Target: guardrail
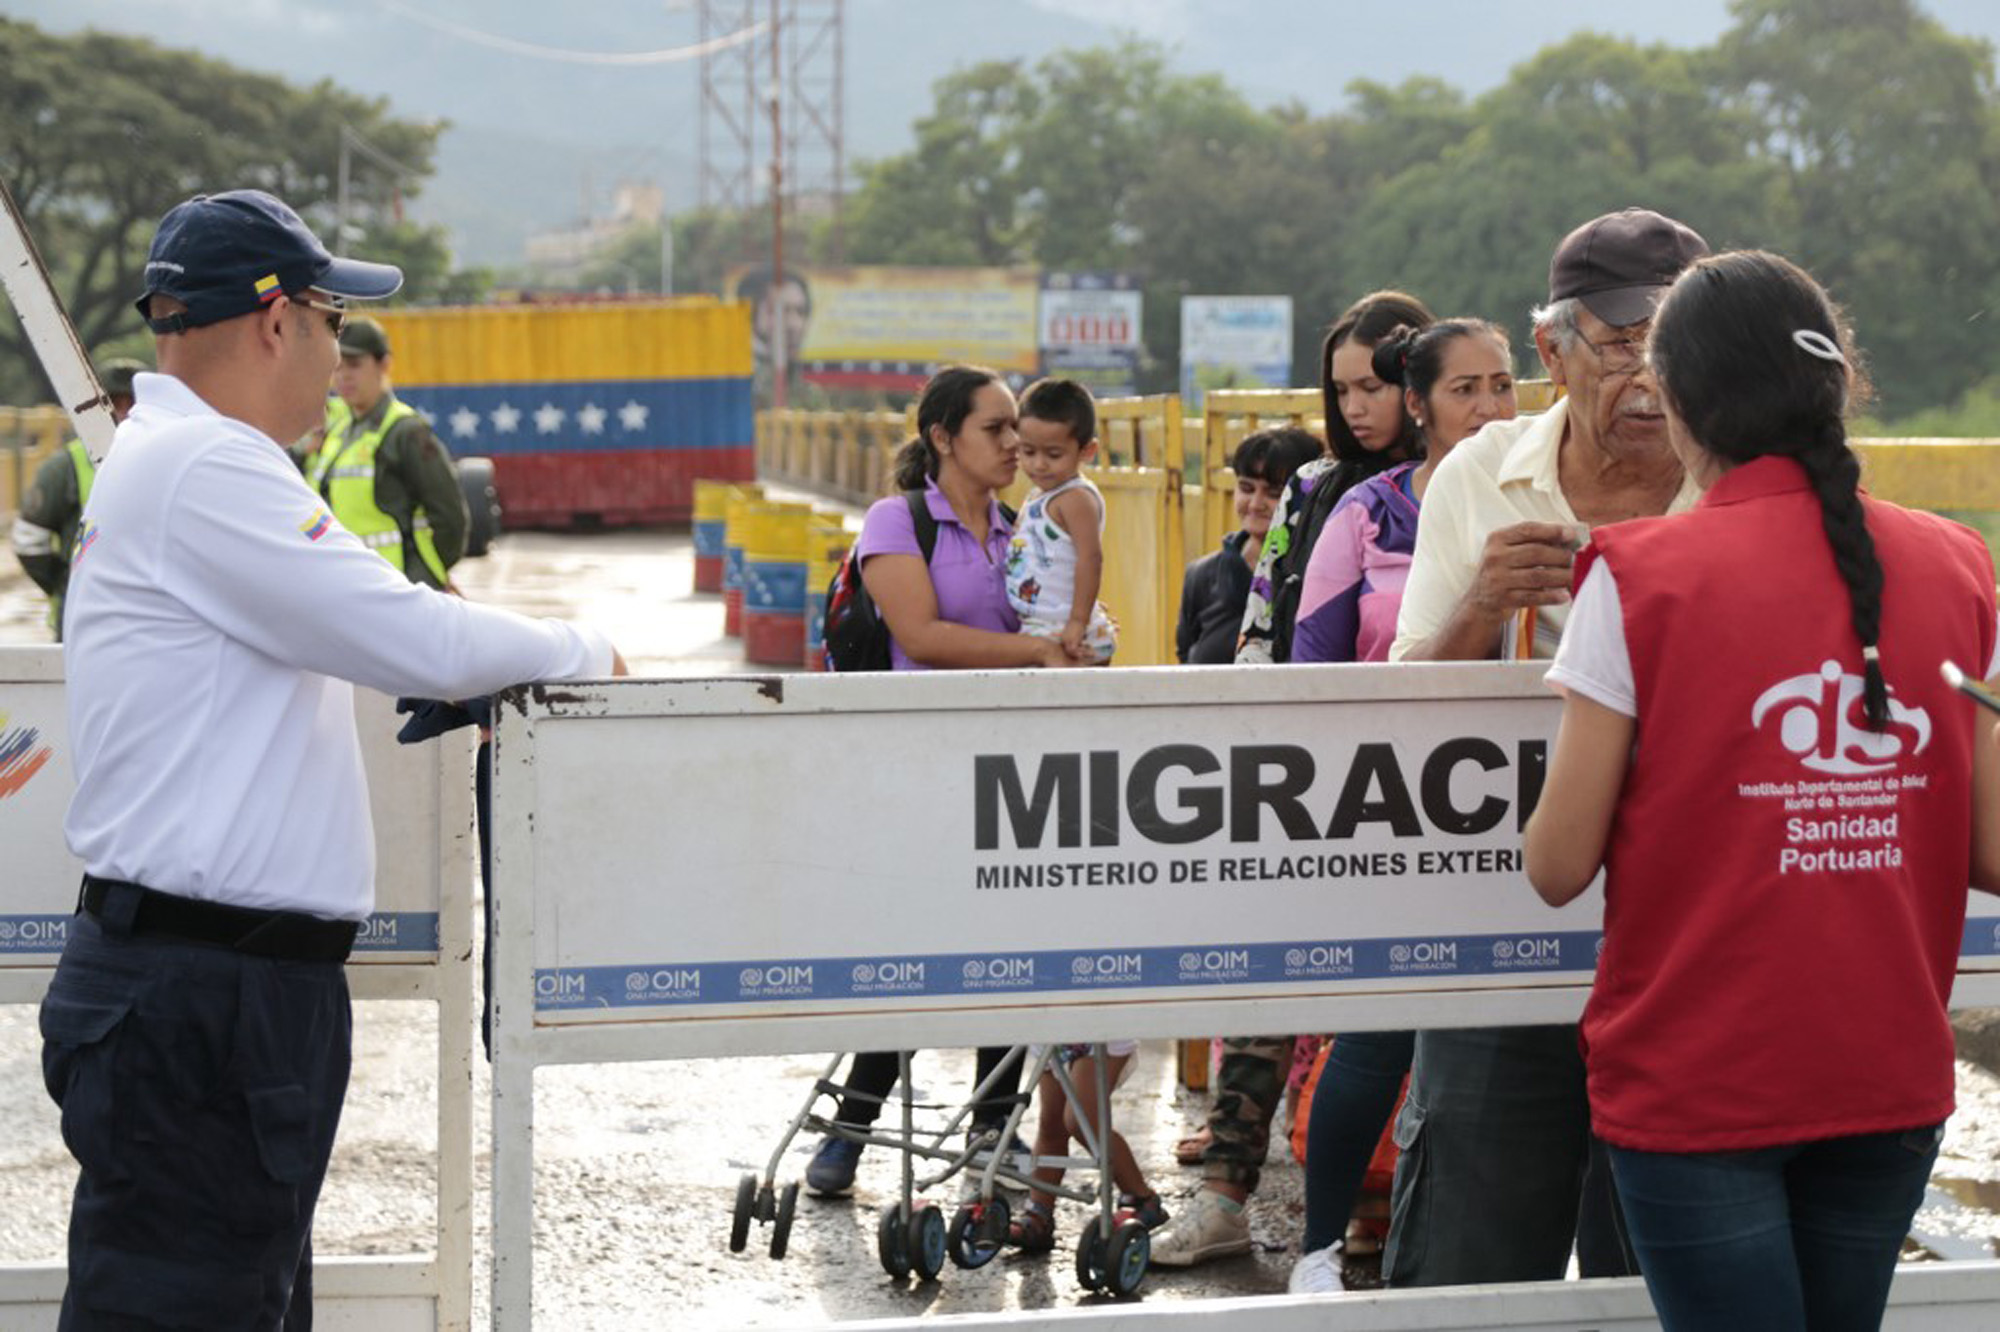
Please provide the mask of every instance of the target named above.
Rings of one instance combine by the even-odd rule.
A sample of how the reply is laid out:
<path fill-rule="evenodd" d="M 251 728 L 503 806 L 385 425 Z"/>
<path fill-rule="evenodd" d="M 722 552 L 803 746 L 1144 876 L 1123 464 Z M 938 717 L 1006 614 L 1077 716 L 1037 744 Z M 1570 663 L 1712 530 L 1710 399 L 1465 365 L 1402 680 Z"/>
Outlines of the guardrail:
<path fill-rule="evenodd" d="M 428 1001 L 438 1007 L 437 1206 L 433 1252 L 377 1257 L 317 1257 L 314 1266 L 315 1299 L 322 1323 L 392 1332 L 464 1332 L 471 1323 L 473 998 L 471 740 L 465 731 L 419 746 L 399 746 L 391 699 L 357 688 L 356 707 L 369 781 L 378 860 L 377 910 L 358 937 L 348 974 L 355 999 Z M 9 863 L 0 880 L 0 1003 L 39 1004 L 67 936 L 82 868 L 63 843 L 62 822 L 71 790 L 60 648 L 0 647 L 0 734 L 24 759 L 10 770 L 10 789 L 0 790 L 0 839 Z M 0 1266 L 0 1327 L 26 1332 L 55 1328 L 65 1281 L 63 1262 Z M 343 1169 L 338 1139 L 332 1170 Z"/>
<path fill-rule="evenodd" d="M 1559 715 L 1537 665 L 1423 665 L 746 677 L 569 684 L 514 690 L 497 709 L 495 807 L 493 1310 L 496 1328 L 529 1327 L 533 1304 L 534 1073 L 547 1064 L 1173 1036 L 1192 1030 L 1361 1030 L 1575 1021 L 1587 994 L 1598 948 L 1601 896 L 1552 911 L 1520 881 L 1518 826 Z M 1634 1280 L 1273 1300 L 956 1318 L 957 1328 L 1021 1328 L 1029 1318 L 1130 1329 L 1208 1324 L 1251 1329 L 1655 1327 L 1642 1286 Z M 2000 1262 L 1899 1271 L 1889 1328 L 1987 1328 L 2000 1324 Z M 2000 913 L 1968 920 L 1954 1003 L 2000 1001 Z M 671 818 L 632 793 L 673 792 Z"/>
<path fill-rule="evenodd" d="M 1317 389 L 1212 390 L 1200 417 L 1181 419 L 1178 395 L 1101 401 L 1099 461 L 1086 472 L 1107 497 L 1106 565 L 1101 598 L 1120 622 L 1119 666 L 1172 663 L 1180 582 L 1187 560 L 1216 549 L 1235 525 L 1231 455 L 1246 433 L 1285 423 L 1323 433 L 1322 397 Z M 889 492 L 894 451 L 915 427 L 903 414 L 792 411 L 759 413 L 757 458 L 760 476 L 840 501 L 863 506 Z M 1871 493 L 1909 506 L 1945 513 L 1975 527 L 2000 550 L 2000 440 L 1864 439 L 1855 441 Z M 1545 411 L 1559 396 L 1549 380 L 1532 380 L 1516 385 L 1523 412 Z M 1141 502 L 1156 506 L 1150 517 L 1131 512 Z M 1026 485 L 1018 481 L 1006 497 L 1017 503 Z M 1177 448 L 1177 464 L 1165 455 Z"/>

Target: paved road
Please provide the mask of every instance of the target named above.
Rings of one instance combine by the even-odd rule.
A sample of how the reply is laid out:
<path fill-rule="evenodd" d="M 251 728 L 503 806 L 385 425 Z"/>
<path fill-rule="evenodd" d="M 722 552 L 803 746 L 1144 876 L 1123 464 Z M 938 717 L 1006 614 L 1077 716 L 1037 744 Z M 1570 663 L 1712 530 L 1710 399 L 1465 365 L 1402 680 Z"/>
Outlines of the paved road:
<path fill-rule="evenodd" d="M 538 1077 L 538 1304 L 550 1326 L 609 1329 L 653 1324 L 716 1329 L 995 1309 L 1066 1307 L 1083 1301 L 1068 1256 L 1082 1212 L 1065 1203 L 1057 1253 L 1044 1259 L 1009 1256 L 970 1274 L 951 1269 L 935 1284 L 892 1283 L 875 1264 L 874 1219 L 896 1188 L 896 1155 L 872 1150 L 853 1200 L 803 1202 L 789 1257 L 780 1264 L 762 1253 L 758 1231 L 748 1252 L 732 1256 L 725 1245 L 736 1178 L 769 1157 L 823 1061 L 804 1057 L 547 1070 Z M 639 672 L 703 674 L 740 669 L 734 642 L 723 638 L 719 599 L 692 594 L 692 554 L 684 533 L 619 532 L 584 535 L 509 533 L 489 557 L 460 567 L 466 594 L 533 613 L 583 616 L 605 627 Z M 374 1003 L 358 1006 L 356 1075 L 318 1227 L 321 1253 L 387 1253 L 423 1248 L 430 1217 L 434 1022 L 427 1006 Z M 0 1261 L 58 1258 L 70 1172 L 52 1109 L 41 1093 L 31 1010 L 0 1008 Z M 1946 1258 L 1993 1257 L 2000 1231 L 2000 1080 L 1973 1064 L 1960 1064 L 1960 1104 L 1919 1229 L 1925 1251 Z M 1282 1291 L 1301 1223 L 1300 1172 L 1280 1142 L 1251 1212 L 1256 1254 L 1184 1273 L 1155 1269 L 1144 1290 L 1151 1301 Z M 1172 1141 L 1200 1124 L 1205 1099 L 1176 1088 L 1167 1045 L 1148 1044 L 1138 1073 L 1117 1096 L 1115 1116 L 1171 1208 L 1196 1184 L 1195 1172 L 1171 1164 Z M 39 600 L 9 563 L 0 573 L 0 643 L 41 641 Z M 970 1056 L 961 1051 L 923 1055 L 917 1077 L 925 1096 L 952 1101 L 969 1084 Z M 479 1236 L 478 1316 L 484 1318 L 487 1205 L 474 1207 Z M 787 1155 L 781 1179 L 801 1173 L 809 1143 Z M 482 1116 L 476 1147 L 482 1191 L 489 1161 Z"/>

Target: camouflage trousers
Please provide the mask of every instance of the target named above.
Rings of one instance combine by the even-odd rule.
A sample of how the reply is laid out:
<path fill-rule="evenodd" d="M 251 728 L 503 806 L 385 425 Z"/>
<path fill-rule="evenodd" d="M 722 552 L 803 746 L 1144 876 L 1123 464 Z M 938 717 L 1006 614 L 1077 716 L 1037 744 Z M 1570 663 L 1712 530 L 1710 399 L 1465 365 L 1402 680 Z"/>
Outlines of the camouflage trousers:
<path fill-rule="evenodd" d="M 1204 1180 L 1228 1183 L 1255 1192 L 1268 1150 L 1271 1126 L 1286 1088 L 1294 1056 L 1295 1036 L 1224 1037 L 1214 1099 L 1206 1122 L 1212 1139 L 1203 1156 Z"/>

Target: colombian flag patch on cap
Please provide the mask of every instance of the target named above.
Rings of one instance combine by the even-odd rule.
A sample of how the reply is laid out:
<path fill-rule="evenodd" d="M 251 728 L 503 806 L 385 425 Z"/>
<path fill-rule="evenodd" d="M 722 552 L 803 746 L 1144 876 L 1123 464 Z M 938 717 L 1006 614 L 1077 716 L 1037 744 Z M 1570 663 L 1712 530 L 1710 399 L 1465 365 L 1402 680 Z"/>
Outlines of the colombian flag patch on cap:
<path fill-rule="evenodd" d="M 254 286 L 260 302 L 267 304 L 281 294 L 279 279 L 275 274 L 268 274 L 254 282 Z"/>

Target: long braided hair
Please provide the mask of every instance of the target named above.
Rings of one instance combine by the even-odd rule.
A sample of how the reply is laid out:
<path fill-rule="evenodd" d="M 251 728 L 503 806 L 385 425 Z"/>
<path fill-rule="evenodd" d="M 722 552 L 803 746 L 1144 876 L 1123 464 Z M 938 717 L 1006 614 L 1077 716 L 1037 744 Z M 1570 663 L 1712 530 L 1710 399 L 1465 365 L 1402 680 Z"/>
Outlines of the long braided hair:
<path fill-rule="evenodd" d="M 1781 256 L 1761 251 L 1736 251 L 1703 257 L 1683 273 L 1663 301 L 1653 322 L 1647 356 L 1670 404 L 1700 448 L 1731 464 L 1773 455 L 1793 458 L 1802 466 L 1817 497 L 1834 562 L 1849 594 L 1852 624 L 1862 649 L 1864 714 L 1870 728 L 1880 732 L 1888 722 L 1888 692 L 1878 658 L 1884 577 L 1859 496 L 1860 462 L 1847 443 L 1845 419 L 1850 401 L 1867 389 L 1856 368 L 1849 329 L 1826 293 L 1809 274 Z"/>

